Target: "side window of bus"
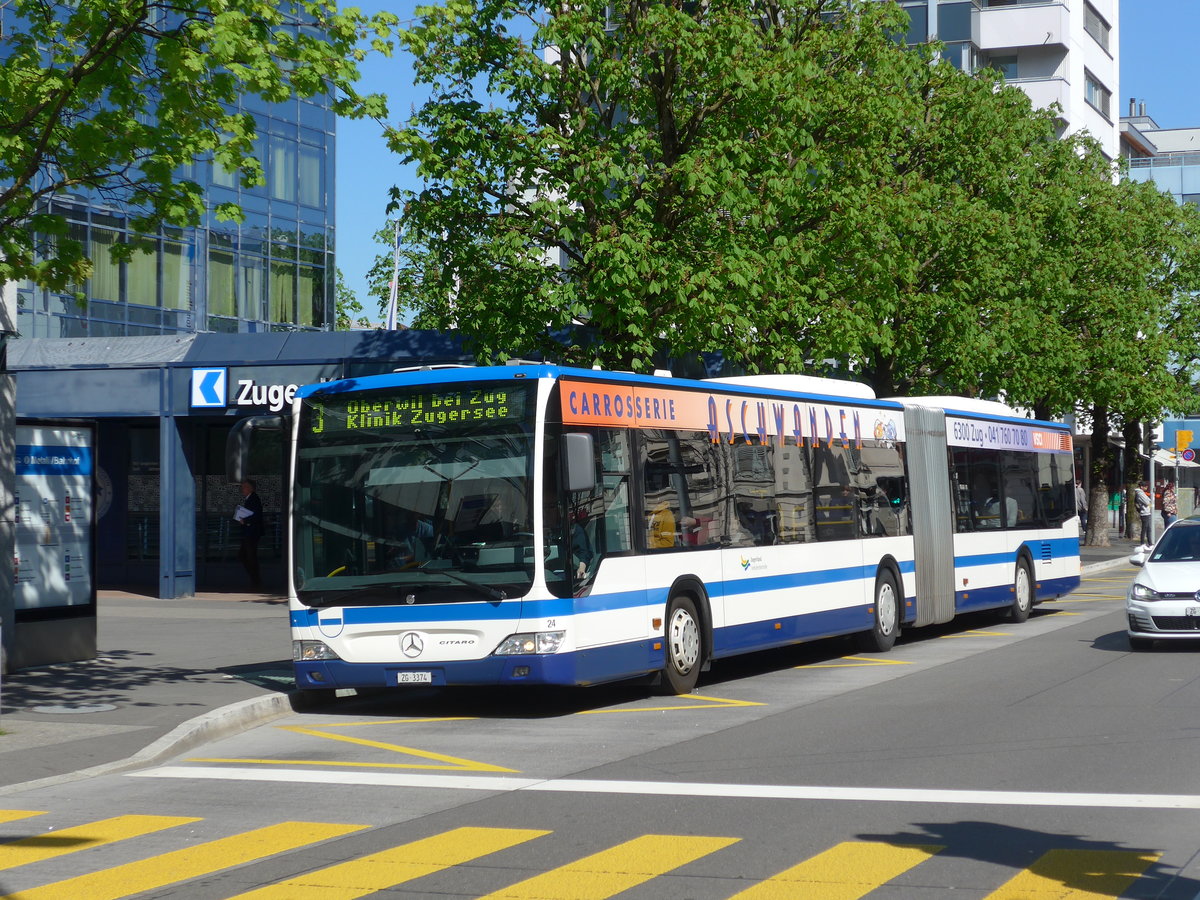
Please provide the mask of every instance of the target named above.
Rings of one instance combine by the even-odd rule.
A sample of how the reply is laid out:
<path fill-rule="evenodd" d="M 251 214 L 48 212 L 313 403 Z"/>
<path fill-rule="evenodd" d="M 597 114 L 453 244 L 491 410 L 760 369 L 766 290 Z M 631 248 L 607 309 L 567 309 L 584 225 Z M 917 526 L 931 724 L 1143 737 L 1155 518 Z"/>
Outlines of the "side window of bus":
<path fill-rule="evenodd" d="M 859 537 L 861 533 L 858 518 L 860 492 L 852 482 L 853 474 L 859 468 L 847 449 L 836 443 L 829 445 L 823 444 L 811 450 L 812 462 L 813 506 L 815 517 L 815 532 L 817 541 L 845 540 Z"/>
<path fill-rule="evenodd" d="M 593 491 L 573 493 L 569 499 L 571 543 L 571 571 L 577 587 L 587 587 L 604 557 L 631 551 L 633 546 L 628 486 L 631 468 L 630 435 L 628 430 L 596 428 L 593 432 L 599 473 Z"/>
<path fill-rule="evenodd" d="M 1074 476 L 1071 455 L 1067 453 L 1040 453 L 1036 455 L 1037 474 L 1036 478 L 1042 511 L 1049 525 L 1057 526 L 1075 514 Z"/>
<path fill-rule="evenodd" d="M 1043 527 L 1045 522 L 1041 506 L 1038 488 L 1035 454 L 1004 451 L 1001 455 L 1004 473 L 1004 489 L 1006 497 L 1015 502 L 1016 510 L 1015 520 L 1006 522 L 1006 527 L 1026 528 Z"/>
<path fill-rule="evenodd" d="M 1018 516 L 1018 504 L 1013 496 L 1002 496 L 1000 459 L 997 451 L 972 448 L 954 448 L 951 452 L 951 469 L 957 506 L 956 527 L 959 532 L 1010 527 L 1016 523 Z"/>
<path fill-rule="evenodd" d="M 719 519 L 718 490 L 714 462 L 715 447 L 704 432 L 649 430 L 642 435 L 643 487 L 646 545 L 649 550 L 707 547 L 718 543 L 722 523 Z"/>
<path fill-rule="evenodd" d="M 862 486 L 859 513 L 861 530 L 864 536 L 875 537 L 907 535 L 911 531 L 905 462 L 901 446 L 893 442 L 866 441 L 859 455 L 860 463 L 857 479 Z"/>
<path fill-rule="evenodd" d="M 812 475 L 810 455 L 804 447 L 786 444 L 776 448 L 774 456 L 776 467 L 776 497 L 778 512 L 778 536 L 783 543 L 811 542 L 815 540 L 812 491 Z"/>
<path fill-rule="evenodd" d="M 733 511 L 728 531 L 730 545 L 737 547 L 764 546 L 779 543 L 779 511 L 776 502 L 775 448 L 770 445 L 762 445 L 740 439 L 729 448 L 732 479 Z"/>

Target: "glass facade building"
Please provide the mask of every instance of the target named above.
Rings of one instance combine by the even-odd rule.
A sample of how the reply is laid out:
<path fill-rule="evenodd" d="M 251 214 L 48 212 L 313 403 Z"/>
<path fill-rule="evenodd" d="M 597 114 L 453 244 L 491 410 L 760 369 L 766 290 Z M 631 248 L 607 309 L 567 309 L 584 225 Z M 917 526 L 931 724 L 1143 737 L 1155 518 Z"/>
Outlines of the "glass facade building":
<path fill-rule="evenodd" d="M 67 217 L 71 237 L 82 242 L 95 267 L 92 276 L 72 293 L 56 293 L 27 283 L 17 286 L 17 327 L 22 337 L 43 338 L 137 336 L 202 332 L 240 333 L 330 330 L 334 320 L 334 173 L 336 118 L 326 98 L 269 103 L 247 96 L 240 111 L 252 114 L 257 124 L 256 156 L 264 166 L 265 184 L 243 187 L 238 177 L 202 160 L 179 174 L 201 185 L 209 212 L 199 228 L 165 228 L 150 237 L 155 246 L 152 253 L 135 253 L 130 261 L 113 263 L 108 251 L 115 244 L 131 237 L 127 213 L 86 194 L 58 196 L 50 209 Z M 246 213 L 243 223 L 219 222 L 211 210 L 232 200 Z M 0 35 L 20 24 L 0 6 Z"/>

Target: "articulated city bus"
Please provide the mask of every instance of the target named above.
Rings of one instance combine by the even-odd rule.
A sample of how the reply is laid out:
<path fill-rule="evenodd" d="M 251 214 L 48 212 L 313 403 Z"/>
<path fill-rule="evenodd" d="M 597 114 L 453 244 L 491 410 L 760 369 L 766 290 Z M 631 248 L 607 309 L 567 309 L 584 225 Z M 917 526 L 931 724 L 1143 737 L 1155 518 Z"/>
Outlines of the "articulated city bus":
<path fill-rule="evenodd" d="M 415 685 L 546 684 L 585 685 L 649 676 L 666 692 L 687 693 L 714 659 L 831 636 L 853 635 L 864 650 L 889 650 L 902 627 L 947 622 L 963 611 L 996 609 L 1024 621 L 1033 605 L 1078 587 L 1080 564 L 1070 431 L 1060 424 L 1023 419 L 999 403 L 946 397 L 884 400 L 855 383 L 793 375 L 694 380 L 538 365 L 432 368 L 311 385 L 297 391 L 292 427 L 293 526 L 290 538 L 290 609 L 296 684 L 307 690 Z"/>

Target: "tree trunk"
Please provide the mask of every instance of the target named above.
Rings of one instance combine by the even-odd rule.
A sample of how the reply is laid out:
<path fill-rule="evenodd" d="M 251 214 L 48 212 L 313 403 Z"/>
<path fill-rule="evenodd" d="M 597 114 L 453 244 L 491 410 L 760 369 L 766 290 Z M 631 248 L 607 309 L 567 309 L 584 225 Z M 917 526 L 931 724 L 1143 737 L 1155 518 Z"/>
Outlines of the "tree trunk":
<path fill-rule="evenodd" d="M 1107 475 L 1110 463 L 1108 408 L 1097 404 L 1091 408 L 1092 421 L 1090 477 L 1090 489 L 1088 493 L 1088 523 L 1084 543 L 1090 546 L 1110 547 L 1107 517 Z"/>

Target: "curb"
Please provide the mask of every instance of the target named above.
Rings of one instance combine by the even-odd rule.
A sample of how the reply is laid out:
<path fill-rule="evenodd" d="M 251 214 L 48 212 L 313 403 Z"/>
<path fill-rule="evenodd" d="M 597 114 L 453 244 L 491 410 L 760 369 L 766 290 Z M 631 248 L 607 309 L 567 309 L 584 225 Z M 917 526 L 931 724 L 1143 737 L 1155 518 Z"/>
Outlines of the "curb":
<path fill-rule="evenodd" d="M 1131 566 L 1127 555 L 1118 558 L 1090 564 L 1081 567 L 1081 574 L 1084 575 L 1116 568 L 1124 566 Z"/>
<path fill-rule="evenodd" d="M 0 796 L 38 789 L 153 765 L 206 742 L 229 736 L 291 713 L 302 705 L 296 692 L 269 694 L 241 701 L 207 712 L 182 723 L 137 753 L 127 758 L 55 776 L 0 787 Z"/>

